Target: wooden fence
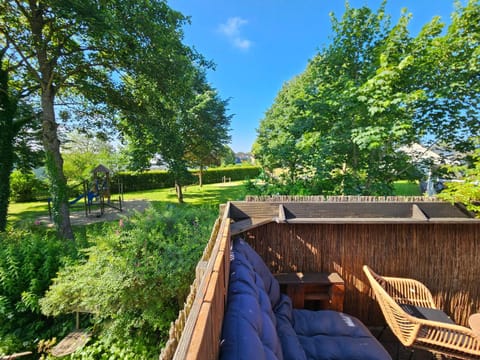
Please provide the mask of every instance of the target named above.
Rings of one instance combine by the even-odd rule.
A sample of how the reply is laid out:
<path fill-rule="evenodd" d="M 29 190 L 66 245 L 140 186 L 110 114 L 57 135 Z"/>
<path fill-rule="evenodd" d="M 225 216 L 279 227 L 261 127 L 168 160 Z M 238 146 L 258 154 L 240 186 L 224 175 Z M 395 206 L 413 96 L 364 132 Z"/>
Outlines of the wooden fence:
<path fill-rule="evenodd" d="M 217 359 L 219 350 L 219 342 L 225 306 L 230 260 L 230 220 L 221 214 L 224 210 L 220 210 L 221 215 L 215 224 L 212 234 L 202 257 L 196 268 L 196 277 L 191 287 L 191 291 L 184 306 L 177 319 L 171 326 L 169 339 L 166 345 L 162 350 L 159 359 L 164 360 L 175 359 L 179 360 L 190 359 Z"/>
<path fill-rule="evenodd" d="M 368 282 L 362 271 L 362 265 L 367 264 L 380 274 L 414 278 L 421 281 L 430 288 L 439 306 L 445 310 L 457 322 L 466 326 L 469 314 L 480 311 L 480 224 L 305 224 L 284 224 L 270 223 L 247 231 L 242 236 L 249 242 L 268 264 L 273 272 L 338 272 L 345 281 L 345 296 L 344 311 L 358 317 L 368 325 L 383 325 L 383 318 L 376 304 L 372 299 Z"/>
<path fill-rule="evenodd" d="M 310 198 L 306 199 L 298 198 L 265 199 L 251 198 L 247 202 L 229 202 L 221 211 L 221 218 L 217 223 L 204 255 L 197 268 L 197 275 L 186 307 L 172 327 L 170 340 L 160 356 L 161 360 L 180 359 L 214 359 L 218 357 L 222 323 L 228 286 L 230 243 L 232 237 L 241 236 L 261 255 L 273 273 L 284 272 L 338 272 L 345 281 L 345 295 L 344 312 L 354 315 L 370 326 L 384 325 L 383 317 L 371 294 L 370 288 L 362 270 L 362 265 L 367 264 L 379 274 L 414 278 L 423 282 L 431 290 L 438 305 L 444 310 L 459 324 L 466 325 L 469 314 L 480 311 L 480 260 L 480 219 L 475 219 L 462 207 L 423 198 L 319 198 Z"/>

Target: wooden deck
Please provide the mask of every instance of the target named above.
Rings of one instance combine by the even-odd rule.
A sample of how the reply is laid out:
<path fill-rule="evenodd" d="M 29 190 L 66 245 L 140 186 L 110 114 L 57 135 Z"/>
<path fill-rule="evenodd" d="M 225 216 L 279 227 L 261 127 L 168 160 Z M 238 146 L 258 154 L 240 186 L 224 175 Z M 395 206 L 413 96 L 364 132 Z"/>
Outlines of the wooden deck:
<path fill-rule="evenodd" d="M 438 360 L 442 360 L 453 359 L 451 358 L 447 358 L 443 356 L 434 354 L 424 350 L 418 349 L 413 350 L 406 348 L 402 345 L 388 328 L 376 327 L 371 327 L 370 330 L 375 337 L 379 340 L 392 357 L 393 360 L 430 360 L 434 359 Z"/>

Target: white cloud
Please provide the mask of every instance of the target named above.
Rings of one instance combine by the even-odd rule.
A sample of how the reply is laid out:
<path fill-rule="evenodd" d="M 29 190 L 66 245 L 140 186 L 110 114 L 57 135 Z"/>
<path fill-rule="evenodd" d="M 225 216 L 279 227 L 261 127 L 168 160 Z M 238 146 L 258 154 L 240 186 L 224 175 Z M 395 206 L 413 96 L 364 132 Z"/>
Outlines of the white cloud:
<path fill-rule="evenodd" d="M 250 40 L 238 38 L 236 38 L 232 40 L 235 47 L 242 49 L 247 50 L 251 47 L 252 43 Z"/>
<path fill-rule="evenodd" d="M 244 25 L 248 23 L 248 21 L 242 18 L 238 17 L 233 17 L 228 19 L 226 23 L 219 25 L 219 32 L 226 36 L 229 40 L 234 46 L 243 50 L 248 50 L 252 45 L 251 41 L 243 37 L 239 29 Z"/>

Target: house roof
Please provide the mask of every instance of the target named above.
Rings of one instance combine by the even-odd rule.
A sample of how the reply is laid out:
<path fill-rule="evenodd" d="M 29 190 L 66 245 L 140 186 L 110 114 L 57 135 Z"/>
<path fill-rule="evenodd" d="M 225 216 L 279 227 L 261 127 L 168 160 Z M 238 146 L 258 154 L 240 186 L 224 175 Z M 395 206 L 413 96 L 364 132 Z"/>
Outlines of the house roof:
<path fill-rule="evenodd" d="M 111 171 L 105 166 L 101 164 L 100 163 L 97 167 L 92 170 L 92 173 L 110 173 Z"/>

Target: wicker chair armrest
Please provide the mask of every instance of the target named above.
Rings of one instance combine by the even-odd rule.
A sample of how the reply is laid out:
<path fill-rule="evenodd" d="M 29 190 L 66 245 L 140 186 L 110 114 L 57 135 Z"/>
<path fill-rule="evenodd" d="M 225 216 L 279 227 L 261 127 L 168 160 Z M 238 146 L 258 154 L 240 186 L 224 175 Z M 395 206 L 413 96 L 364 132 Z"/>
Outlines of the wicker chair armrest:
<path fill-rule="evenodd" d="M 412 279 L 406 278 L 384 277 L 385 282 L 383 286 L 387 292 L 397 303 L 406 303 L 418 306 L 437 308 L 430 291 L 422 282 Z"/>
<path fill-rule="evenodd" d="M 460 325 L 444 323 L 429 320 L 417 319 L 417 323 L 421 325 L 421 327 L 417 334 L 417 342 L 425 343 L 450 349 L 456 351 L 480 351 L 480 342 L 474 335 L 473 331 L 469 328 Z"/>

